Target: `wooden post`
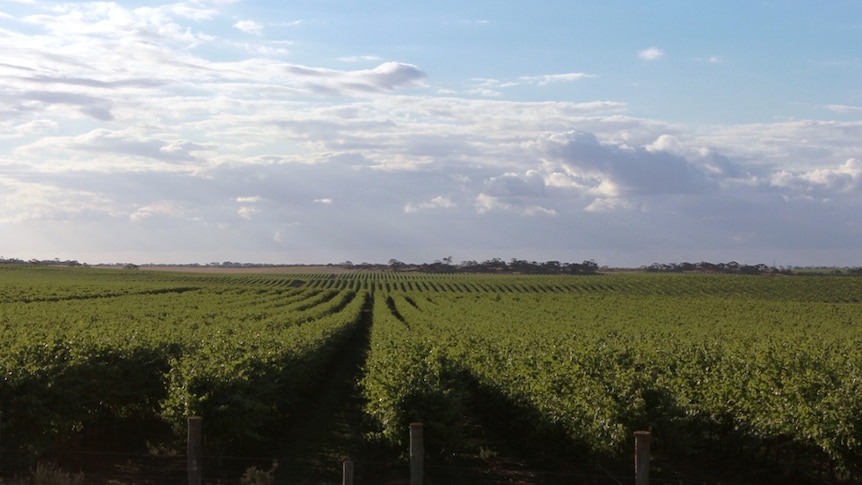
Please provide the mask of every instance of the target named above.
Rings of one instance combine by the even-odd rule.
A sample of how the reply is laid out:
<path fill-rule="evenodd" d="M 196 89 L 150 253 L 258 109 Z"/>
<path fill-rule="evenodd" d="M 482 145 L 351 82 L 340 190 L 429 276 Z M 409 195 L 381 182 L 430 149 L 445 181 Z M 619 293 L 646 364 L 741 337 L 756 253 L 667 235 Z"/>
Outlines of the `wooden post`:
<path fill-rule="evenodd" d="M 650 442 L 651 435 L 649 431 L 635 431 L 635 461 L 636 485 L 649 485 L 649 479 Z"/>
<path fill-rule="evenodd" d="M 421 423 L 410 423 L 410 470 L 411 472 L 410 485 L 422 485 L 424 477 L 424 455 L 423 426 Z"/>
<path fill-rule="evenodd" d="M 343 461 L 343 480 L 342 485 L 353 485 L 354 463 L 351 461 Z"/>
<path fill-rule="evenodd" d="M 189 485 L 202 485 L 202 418 L 198 416 L 190 416 L 188 420 L 187 455 Z"/>

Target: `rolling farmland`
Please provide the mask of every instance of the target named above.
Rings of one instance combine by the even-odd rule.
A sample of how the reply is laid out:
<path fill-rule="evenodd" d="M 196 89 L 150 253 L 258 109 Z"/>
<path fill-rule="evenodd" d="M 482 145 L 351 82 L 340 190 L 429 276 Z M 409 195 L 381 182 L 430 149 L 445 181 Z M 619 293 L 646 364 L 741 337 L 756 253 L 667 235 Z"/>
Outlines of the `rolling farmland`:
<path fill-rule="evenodd" d="M 34 456 L 129 422 L 156 424 L 166 442 L 181 442 L 188 415 L 203 416 L 208 448 L 228 457 L 253 449 L 302 449 L 283 442 L 305 409 L 323 406 L 325 391 L 320 385 L 351 349 L 360 352 L 361 361 L 351 365 L 356 398 L 351 412 L 361 417 L 363 446 L 400 451 L 406 442 L 409 422 L 424 422 L 431 463 L 459 464 L 458 456 L 482 454 L 490 465 L 495 455 L 553 455 L 574 470 L 608 469 L 627 476 L 634 430 L 653 432 L 655 476 L 703 481 L 717 476 L 719 468 L 686 468 L 682 463 L 717 464 L 732 462 L 744 468 L 737 481 L 763 480 L 762 469 L 809 481 L 858 480 L 862 474 L 862 278 L 842 276 L 762 276 L 628 273 L 591 276 L 450 275 L 380 272 L 225 274 L 12 266 L 0 267 L 0 449 L 0 463 L 8 456 Z"/>

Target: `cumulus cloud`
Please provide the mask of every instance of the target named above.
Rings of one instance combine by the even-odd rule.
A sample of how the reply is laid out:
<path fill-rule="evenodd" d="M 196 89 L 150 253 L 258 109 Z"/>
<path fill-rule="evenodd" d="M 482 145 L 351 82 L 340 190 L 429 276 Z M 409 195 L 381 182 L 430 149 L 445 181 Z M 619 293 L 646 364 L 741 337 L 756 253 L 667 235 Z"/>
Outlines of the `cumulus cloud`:
<path fill-rule="evenodd" d="M 545 195 L 545 182 L 543 177 L 537 170 L 529 170 L 523 176 L 513 173 L 507 173 L 497 177 L 492 177 L 486 184 L 486 192 L 490 195 L 498 197 L 541 197 Z"/>
<path fill-rule="evenodd" d="M 653 143 L 645 146 L 646 150 L 651 153 L 665 152 L 674 154 L 675 155 L 684 155 L 685 149 L 678 139 L 673 136 L 674 135 L 663 134 L 656 139 Z"/>
<path fill-rule="evenodd" d="M 665 52 L 663 50 L 656 47 L 649 47 L 649 48 L 639 51 L 638 56 L 641 60 L 652 61 L 660 59 L 665 56 Z"/>
<path fill-rule="evenodd" d="M 715 185 L 706 172 L 699 166 L 682 157 L 664 149 L 669 147 L 679 149 L 670 138 L 661 138 L 646 148 L 601 143 L 594 134 L 574 131 L 546 136 L 541 143 L 544 154 L 551 160 L 563 163 L 573 173 L 590 174 L 593 178 L 609 180 L 626 192 L 636 194 L 681 193 L 696 193 L 713 190 Z"/>
<path fill-rule="evenodd" d="M 781 170 L 772 175 L 770 182 L 773 186 L 778 187 L 792 188 L 798 191 L 809 192 L 816 190 L 828 193 L 858 191 L 862 186 L 862 161 L 855 159 L 849 159 L 839 166 L 828 168 L 821 168 L 800 172 Z"/>
<path fill-rule="evenodd" d="M 262 21 L 229 16 L 222 2 L 198 1 L 128 9 L 115 2 L 69 2 L 19 18 L 0 34 L 0 218 L 4 233 L 23 234 L 22 228 L 62 221 L 89 222 L 73 226 L 126 238 L 121 243 L 141 250 L 156 247 L 172 252 L 183 246 L 189 259 L 206 258 L 228 246 L 239 253 L 213 259 L 279 260 L 299 254 L 352 260 L 449 254 L 448 245 L 508 251 L 533 246 L 538 258 L 569 258 L 575 244 L 589 256 L 641 251 L 643 247 L 701 249 L 722 240 L 733 241 L 734 248 L 803 245 L 783 224 L 822 240 L 859 241 L 860 157 L 861 121 L 797 120 L 765 123 L 683 126 L 632 115 L 626 102 L 573 93 L 570 101 L 544 100 L 544 94 L 597 76 L 575 71 L 440 83 L 407 58 L 388 62 L 372 54 L 337 58 L 347 69 L 283 62 L 287 41 L 262 41 Z M 822 107 L 846 118 L 862 111 L 858 106 L 834 104 Z M 2 239 L 4 255 L 27 246 L 23 237 Z M 64 241 L 74 228 L 57 226 L 43 241 Z M 660 59 L 665 52 L 655 47 L 641 52 L 644 61 Z M 216 24 L 236 27 L 215 37 L 211 30 Z M 265 18 L 266 27 L 291 24 Z M 170 234 L 178 238 L 160 241 L 154 234 Z"/>

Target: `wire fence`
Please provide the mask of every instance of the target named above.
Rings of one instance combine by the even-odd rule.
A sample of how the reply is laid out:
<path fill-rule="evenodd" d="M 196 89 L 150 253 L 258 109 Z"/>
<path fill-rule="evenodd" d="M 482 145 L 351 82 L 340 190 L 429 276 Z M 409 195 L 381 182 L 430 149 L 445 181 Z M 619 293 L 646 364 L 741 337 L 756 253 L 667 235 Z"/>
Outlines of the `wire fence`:
<path fill-rule="evenodd" d="M 186 456 L 161 456 L 144 453 L 129 453 L 106 451 L 62 450 L 45 451 L 36 455 L 23 453 L 19 450 L 0 449 L 0 485 L 29 484 L 28 478 L 37 463 L 54 463 L 60 469 L 73 474 L 82 473 L 86 485 L 184 485 L 189 483 Z M 256 482 L 243 481 L 244 472 L 252 468 L 263 471 L 273 470 L 271 485 L 291 484 L 308 485 L 343 484 L 343 460 L 313 460 L 281 456 L 229 456 L 203 455 L 202 485 L 243 485 Z M 592 471 L 550 471 L 524 467 L 468 466 L 429 463 L 425 467 L 425 483 L 457 485 L 528 484 L 553 485 L 574 484 L 595 485 L 632 485 L 636 483 L 635 474 L 628 474 L 594 465 Z M 410 483 L 410 464 L 405 460 L 385 461 L 353 461 L 353 483 L 357 485 L 394 485 Z M 672 477 L 655 476 L 650 478 L 650 485 L 752 485 L 756 482 L 741 482 L 722 480 L 705 480 L 677 475 Z"/>

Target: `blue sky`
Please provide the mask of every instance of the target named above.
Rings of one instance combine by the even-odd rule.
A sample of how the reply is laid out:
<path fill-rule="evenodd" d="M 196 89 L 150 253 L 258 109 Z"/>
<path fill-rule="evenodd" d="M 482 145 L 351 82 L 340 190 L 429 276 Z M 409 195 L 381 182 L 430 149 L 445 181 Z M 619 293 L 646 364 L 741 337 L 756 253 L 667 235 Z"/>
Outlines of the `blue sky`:
<path fill-rule="evenodd" d="M 0 257 L 77 259 L 88 262 L 188 262 L 233 261 L 277 263 L 431 261 L 450 256 L 456 261 L 492 258 L 575 261 L 590 259 L 611 267 L 700 260 L 789 265 L 862 265 L 862 83 L 862 2 L 851 1 L 447 2 L 342 1 L 282 2 L 215 0 L 112 2 L 9 0 L 0 5 L 0 224 Z"/>

